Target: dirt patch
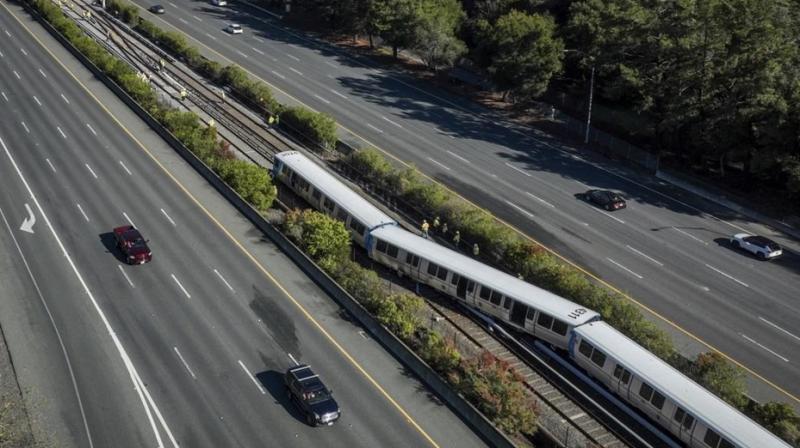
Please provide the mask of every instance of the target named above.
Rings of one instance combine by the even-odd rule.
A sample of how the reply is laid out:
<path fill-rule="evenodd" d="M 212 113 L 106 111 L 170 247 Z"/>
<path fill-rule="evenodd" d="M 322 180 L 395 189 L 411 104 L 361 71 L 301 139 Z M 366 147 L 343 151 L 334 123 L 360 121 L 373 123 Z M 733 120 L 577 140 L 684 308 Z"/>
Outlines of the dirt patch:
<path fill-rule="evenodd" d="M 28 414 L 25 407 L 17 380 L 15 370 L 8 351 L 2 329 L 0 327 L 0 448 L 22 448 L 35 446 Z"/>

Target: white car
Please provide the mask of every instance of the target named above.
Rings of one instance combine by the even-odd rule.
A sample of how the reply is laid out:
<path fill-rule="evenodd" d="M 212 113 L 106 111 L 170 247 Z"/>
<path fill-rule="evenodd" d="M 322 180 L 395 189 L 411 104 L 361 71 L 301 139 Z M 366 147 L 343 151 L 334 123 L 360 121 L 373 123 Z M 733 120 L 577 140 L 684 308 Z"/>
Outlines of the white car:
<path fill-rule="evenodd" d="M 752 253 L 757 257 L 765 260 L 774 258 L 782 255 L 782 249 L 779 244 L 765 237 L 752 235 L 745 233 L 740 233 L 735 235 L 731 239 L 731 245 L 736 248 L 742 249 Z"/>
<path fill-rule="evenodd" d="M 225 0 L 211 0 L 211 3 L 216 6 L 225 6 L 227 5 L 227 1 Z"/>
<path fill-rule="evenodd" d="M 225 31 L 231 34 L 239 34 L 243 33 L 243 30 L 241 26 L 237 24 L 229 24 L 225 29 Z"/>

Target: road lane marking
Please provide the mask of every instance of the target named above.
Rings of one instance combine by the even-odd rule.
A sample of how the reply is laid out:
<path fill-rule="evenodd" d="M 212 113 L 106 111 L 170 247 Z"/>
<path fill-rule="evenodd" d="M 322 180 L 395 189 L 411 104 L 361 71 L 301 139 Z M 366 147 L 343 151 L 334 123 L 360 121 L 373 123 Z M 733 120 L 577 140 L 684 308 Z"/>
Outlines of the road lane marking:
<path fill-rule="evenodd" d="M 239 364 L 248 376 L 258 388 L 262 394 L 266 394 L 266 392 L 261 385 L 257 380 L 250 372 L 241 360 L 238 361 Z"/>
<path fill-rule="evenodd" d="M 280 78 L 285 80 L 286 79 L 285 76 L 273 70 L 271 70 L 271 73 Z"/>
<path fill-rule="evenodd" d="M 341 93 L 336 90 L 332 89 L 329 89 L 331 92 L 340 97 L 344 99 L 348 99 L 349 98 L 345 95 Z"/>
<path fill-rule="evenodd" d="M 437 165 L 449 171 L 451 170 L 451 168 L 445 165 L 440 162 L 436 161 L 436 160 L 429 157 L 427 159 Z"/>
<path fill-rule="evenodd" d="M 30 133 L 29 129 L 25 123 L 26 122 L 22 121 L 20 122 L 23 128 L 25 129 L 26 133 Z"/>
<path fill-rule="evenodd" d="M 254 47 L 250 47 L 253 51 L 261 55 L 265 55 L 266 54 L 262 51 Z"/>
<path fill-rule="evenodd" d="M 86 123 L 86 125 L 90 131 L 91 131 L 93 135 L 97 136 L 97 134 L 90 124 L 88 123 Z"/>
<path fill-rule="evenodd" d="M 123 266 L 122 265 L 118 265 L 118 267 L 120 271 L 127 281 L 131 287 L 135 288 L 134 284 L 132 282 L 127 274 L 124 270 Z"/>
<path fill-rule="evenodd" d="M 299 363 L 294 357 L 291 353 L 287 353 L 288 356 L 294 364 L 296 366 L 300 365 L 299 364 Z"/>
<path fill-rule="evenodd" d="M 290 70 L 294 72 L 300 76 L 303 76 L 303 73 L 291 67 L 289 67 Z"/>
<path fill-rule="evenodd" d="M 250 57 L 241 51 L 237 49 L 236 52 L 237 53 L 243 57 L 245 58 L 249 58 Z"/>
<path fill-rule="evenodd" d="M 525 214 L 530 218 L 534 218 L 532 217 L 536 216 L 532 213 L 513 203 L 506 200 L 505 202 L 510 206 Z"/>
<path fill-rule="evenodd" d="M 313 96 L 326 104 L 330 104 L 330 101 L 316 94 L 313 95 Z"/>
<path fill-rule="evenodd" d="M 786 330 L 774 323 L 762 317 L 759 317 L 759 319 L 773 327 L 785 333 L 795 339 L 799 341 L 800 341 L 800 336 L 798 336 Z"/>
<path fill-rule="evenodd" d="M 20 50 L 26 57 L 28 54 L 25 50 L 24 48 L 20 48 Z"/>
<path fill-rule="evenodd" d="M 0 51 L 0 58 L 4 58 L 4 53 L 3 55 L 2 51 Z"/>
<path fill-rule="evenodd" d="M 98 179 L 98 177 L 89 165 L 87 162 L 85 165 L 86 167 L 95 179 Z"/>
<path fill-rule="evenodd" d="M 628 245 L 625 246 L 630 250 L 647 259 L 658 265 L 663 267 L 664 265 L 660 262 L 651 257 L 636 249 Z"/>
<path fill-rule="evenodd" d="M 9 30 L 4 30 L 5 34 L 9 37 L 11 37 L 11 34 L 7 31 Z"/>
<path fill-rule="evenodd" d="M 162 207 L 160 210 L 161 212 L 171 224 L 172 224 L 175 228 L 176 224 L 173 220 Z"/>
<path fill-rule="evenodd" d="M 80 212 L 88 223 L 90 220 L 86 213 L 84 211 L 79 203 L 76 203 L 76 205 Z"/>
<path fill-rule="evenodd" d="M 47 159 L 46 157 L 46 161 L 49 166 L 50 166 L 51 170 L 55 173 L 57 172 L 55 168 L 48 157 Z"/>
<path fill-rule="evenodd" d="M 47 78 L 47 76 L 45 72 L 40 68 L 38 70 L 43 77 L 46 78 Z"/>
<path fill-rule="evenodd" d="M 265 43 L 266 42 L 262 39 L 258 37 L 253 37 L 253 39 L 261 43 Z"/>
<path fill-rule="evenodd" d="M 13 70 L 13 72 L 18 79 L 21 79 L 21 77 L 16 70 Z"/>
<path fill-rule="evenodd" d="M 672 226 L 671 228 L 683 234 L 692 239 L 705 245 L 708 245 L 708 243 L 699 238 L 696 237 L 687 232 L 684 231 L 676 227 Z"/>
<path fill-rule="evenodd" d="M 740 284 L 745 287 L 749 288 L 749 286 L 747 283 L 743 282 L 736 278 L 712 266 L 708 264 L 705 264 L 705 266 L 730 279 Z"/>
<path fill-rule="evenodd" d="M 131 226 L 136 227 L 136 226 L 130 218 L 125 212 L 122 212 L 123 216 L 124 216 Z"/>
<path fill-rule="evenodd" d="M 548 206 L 552 208 L 555 208 L 555 206 L 547 201 L 529 192 L 526 192 L 526 194 L 543 203 Z"/>
<path fill-rule="evenodd" d="M 62 92 L 60 95 L 64 101 L 68 104 L 70 104 L 70 102 L 67 98 Z"/>
<path fill-rule="evenodd" d="M 635 272 L 626 267 L 610 258 L 607 257 L 606 259 L 613 264 L 626 271 L 633 275 L 639 279 L 643 279 L 643 277 Z"/>
<path fill-rule="evenodd" d="M 233 288 L 225 278 L 219 273 L 217 269 L 214 269 L 213 271 L 228 288 L 231 291 L 235 293 L 235 291 Z"/>
<path fill-rule="evenodd" d="M 173 7 L 177 8 L 179 7 L 175 4 L 171 2 L 168 2 L 168 4 L 169 4 Z"/>
<path fill-rule="evenodd" d="M 189 372 L 193 379 L 197 379 L 194 373 L 179 351 L 177 347 L 178 346 L 174 346 L 174 350 L 188 372 Z"/>
<path fill-rule="evenodd" d="M 446 150 L 447 153 L 456 158 L 468 164 L 471 164 L 471 162 L 467 159 L 463 157 L 456 154 L 449 150 Z"/>
<path fill-rule="evenodd" d="M 380 117 L 385 121 L 397 127 L 402 129 L 403 127 L 403 126 L 399 124 L 384 116 Z"/>
<path fill-rule="evenodd" d="M 184 19 L 179 17 L 178 20 L 182 23 L 188 25 L 188 21 L 187 21 Z"/>
<path fill-rule="evenodd" d="M 286 53 L 286 57 L 287 56 L 292 59 L 298 62 L 300 62 L 300 59 L 290 54 Z"/>
<path fill-rule="evenodd" d="M 508 163 L 505 163 L 505 165 L 522 174 L 528 177 L 532 177 L 532 175 Z"/>
<path fill-rule="evenodd" d="M 36 103 L 40 106 L 42 106 L 42 104 L 35 94 L 33 97 Z"/>
<path fill-rule="evenodd" d="M 756 341 L 742 333 L 739 334 L 745 339 L 754 344 L 773 355 L 777 357 L 785 362 L 789 362 L 789 360 L 783 356 L 770 349 Z"/>
<path fill-rule="evenodd" d="M 371 124 L 368 123 L 367 126 L 381 134 L 382 134 L 385 132 L 380 129 L 376 127 Z"/>
<path fill-rule="evenodd" d="M 215 41 L 218 39 L 214 36 L 208 33 L 204 33 L 205 35 Z"/>
<path fill-rule="evenodd" d="M 190 299 L 191 297 L 187 290 L 184 287 L 174 274 L 170 274 L 172 278 L 185 295 L 186 297 Z"/>
<path fill-rule="evenodd" d="M 61 126 L 57 126 L 57 129 L 61 136 L 65 139 L 67 138 L 67 137 L 60 127 Z"/>
<path fill-rule="evenodd" d="M 609 213 L 599 209 L 596 207 L 589 205 L 588 208 L 602 214 L 622 224 L 625 224 L 625 221 L 612 215 Z"/>
<path fill-rule="evenodd" d="M 196 16 L 197 15 L 192 15 L 192 19 L 193 18 L 198 21 L 201 22 L 202 22 L 202 19 Z"/>
<path fill-rule="evenodd" d="M 0 93 L 2 93 L 3 98 L 8 102 L 9 102 L 8 96 L 7 98 L 5 91 L 1 92 Z"/>

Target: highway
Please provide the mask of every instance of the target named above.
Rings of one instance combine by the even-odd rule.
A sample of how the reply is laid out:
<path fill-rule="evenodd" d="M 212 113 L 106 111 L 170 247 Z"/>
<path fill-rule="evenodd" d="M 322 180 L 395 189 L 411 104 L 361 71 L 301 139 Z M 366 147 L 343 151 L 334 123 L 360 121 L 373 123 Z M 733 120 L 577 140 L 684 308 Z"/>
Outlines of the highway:
<path fill-rule="evenodd" d="M 138 447 L 373 446 L 482 446 L 486 445 L 364 332 L 340 316 L 340 309 L 209 187 L 195 172 L 14 4 L 0 6 L 0 166 L 0 281 L 4 286 L 0 317 L 38 435 L 50 446 Z M 331 389 L 344 412 L 340 421 L 331 428 L 310 428 L 286 398 L 281 375 L 295 360 L 311 364 Z M 149 239 L 154 261 L 142 266 L 125 266 L 110 234 L 112 227 L 132 223 Z M 24 28 L 11 11 L 27 24 Z"/>
<path fill-rule="evenodd" d="M 800 402 L 800 341 L 796 325 L 800 315 L 800 305 L 797 301 L 800 244 L 782 234 L 698 197 L 679 191 L 652 177 L 581 152 L 539 132 L 508 123 L 481 106 L 432 87 L 394 70 L 376 67 L 365 57 L 350 55 L 327 44 L 286 28 L 276 17 L 243 1 L 217 8 L 208 3 L 176 0 L 165 3 L 166 13 L 159 17 L 142 10 L 143 16 L 166 28 L 181 30 L 206 54 L 225 63 L 234 62 L 278 89 L 278 95 L 330 114 L 349 132 L 425 173 L 627 294 L 658 316 L 659 325 L 678 337 L 677 345 L 691 354 L 708 348 L 700 342 L 713 346 L 773 386 L 759 382 L 752 391 L 756 397 Z M 784 258 L 766 263 L 732 249 L 726 239 L 741 231 L 764 234 L 786 246 Z M 628 209 L 609 214 L 576 199 L 574 195 L 590 188 L 613 189 L 628 198 Z M 244 34 L 232 36 L 222 30 L 231 22 L 243 25 Z M 153 3 L 135 0 L 143 9 Z"/>

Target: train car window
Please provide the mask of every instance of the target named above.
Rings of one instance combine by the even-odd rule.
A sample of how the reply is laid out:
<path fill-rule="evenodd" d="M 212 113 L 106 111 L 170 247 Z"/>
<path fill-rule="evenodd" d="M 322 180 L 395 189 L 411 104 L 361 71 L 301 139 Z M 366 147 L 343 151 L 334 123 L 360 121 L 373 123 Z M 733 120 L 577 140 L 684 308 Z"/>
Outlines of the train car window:
<path fill-rule="evenodd" d="M 620 379 L 624 369 L 621 365 L 617 363 L 614 370 L 613 374 L 614 378 Z"/>
<path fill-rule="evenodd" d="M 530 321 L 531 321 L 535 320 L 535 316 L 536 312 L 535 308 L 529 307 L 527 311 L 526 319 Z"/>
<path fill-rule="evenodd" d="M 451 278 L 451 284 L 456 286 L 460 278 L 460 275 L 455 273 L 454 272 Z"/>
<path fill-rule="evenodd" d="M 499 306 L 500 305 L 503 298 L 502 294 L 496 291 L 492 291 L 491 298 L 490 300 L 492 304 Z"/>
<path fill-rule="evenodd" d="M 579 352 L 585 356 L 585 357 L 590 358 L 593 350 L 594 348 L 591 344 L 584 340 L 582 340 L 579 346 Z"/>
<path fill-rule="evenodd" d="M 592 354 L 591 358 L 592 362 L 593 362 L 600 367 L 603 367 L 606 360 L 606 355 L 599 350 L 595 349 Z M 662 404 L 663 402 L 663 395 L 662 397 Z"/>
<path fill-rule="evenodd" d="M 319 200 L 321 196 L 321 192 L 315 188 L 314 188 L 312 193 L 312 197 L 316 200 Z"/>
<path fill-rule="evenodd" d="M 732 443 L 725 439 L 722 439 L 720 444 L 719 447 L 720 448 L 735 448 L 735 447 Z"/>
<path fill-rule="evenodd" d="M 661 410 L 665 401 L 665 397 L 660 393 L 658 391 L 654 391 L 653 397 L 651 401 L 651 402 L 657 409 Z"/>
<path fill-rule="evenodd" d="M 568 325 L 564 322 L 561 321 L 557 319 L 555 319 L 552 327 L 552 331 L 558 334 L 563 336 L 567 334 Z"/>
<path fill-rule="evenodd" d="M 552 325 L 554 318 L 544 313 L 540 312 L 538 317 L 537 324 L 542 327 L 548 329 L 550 329 Z"/>
<path fill-rule="evenodd" d="M 347 212 L 343 209 L 340 208 L 337 212 L 337 219 L 341 220 L 342 222 L 346 222 L 348 217 L 348 216 Z"/>
<path fill-rule="evenodd" d="M 691 430 L 695 420 L 693 416 L 687 414 L 683 422 L 683 427 L 687 430 Z"/>
<path fill-rule="evenodd" d="M 703 440 L 705 444 L 713 448 L 717 448 L 721 439 L 721 438 L 716 432 L 709 428 L 706 432 L 705 436 Z"/>
<path fill-rule="evenodd" d="M 509 297 L 506 297 L 503 306 L 503 308 L 508 309 L 510 309 L 513 303 L 513 299 Z"/>
<path fill-rule="evenodd" d="M 643 398 L 648 401 L 650 401 L 654 391 L 652 387 L 645 383 L 642 383 L 639 393 L 639 395 Z"/>
<path fill-rule="evenodd" d="M 480 298 L 488 301 L 492 291 L 489 287 L 481 286 L 480 295 L 479 293 Z"/>
<path fill-rule="evenodd" d="M 439 266 L 437 264 L 430 262 L 428 264 L 427 273 L 435 276 L 437 272 Z"/>
<path fill-rule="evenodd" d="M 388 255 L 393 258 L 397 258 L 397 257 L 399 253 L 399 249 L 396 245 L 389 244 L 388 247 L 387 255 Z"/>
<path fill-rule="evenodd" d="M 624 384 L 628 384 L 630 380 L 631 374 L 627 369 L 625 369 L 622 376 L 622 381 Z"/>
<path fill-rule="evenodd" d="M 468 280 L 467 287 L 467 291 L 471 293 L 474 292 L 475 286 L 475 282 Z"/>
<path fill-rule="evenodd" d="M 387 247 L 388 244 L 386 242 L 379 239 L 378 239 L 376 244 L 376 248 L 379 252 L 386 253 Z"/>
<path fill-rule="evenodd" d="M 448 273 L 448 270 L 442 267 L 440 267 L 437 274 L 437 277 L 442 280 L 445 281 Z"/>
<path fill-rule="evenodd" d="M 350 228 L 354 230 L 357 234 L 362 235 L 363 235 L 365 228 L 365 226 L 355 219 L 351 219 L 350 226 Z"/>
<path fill-rule="evenodd" d="M 287 167 L 287 169 L 289 172 L 289 178 L 290 182 L 293 182 L 295 178 L 296 174 L 293 170 L 289 170 Z"/>
<path fill-rule="evenodd" d="M 419 258 L 418 256 L 411 253 L 407 253 L 406 259 L 406 263 L 411 265 L 415 267 L 418 267 L 419 263 Z"/>
<path fill-rule="evenodd" d="M 334 206 L 334 204 L 332 200 L 326 196 L 323 201 L 323 207 L 328 209 L 332 210 Z"/>

